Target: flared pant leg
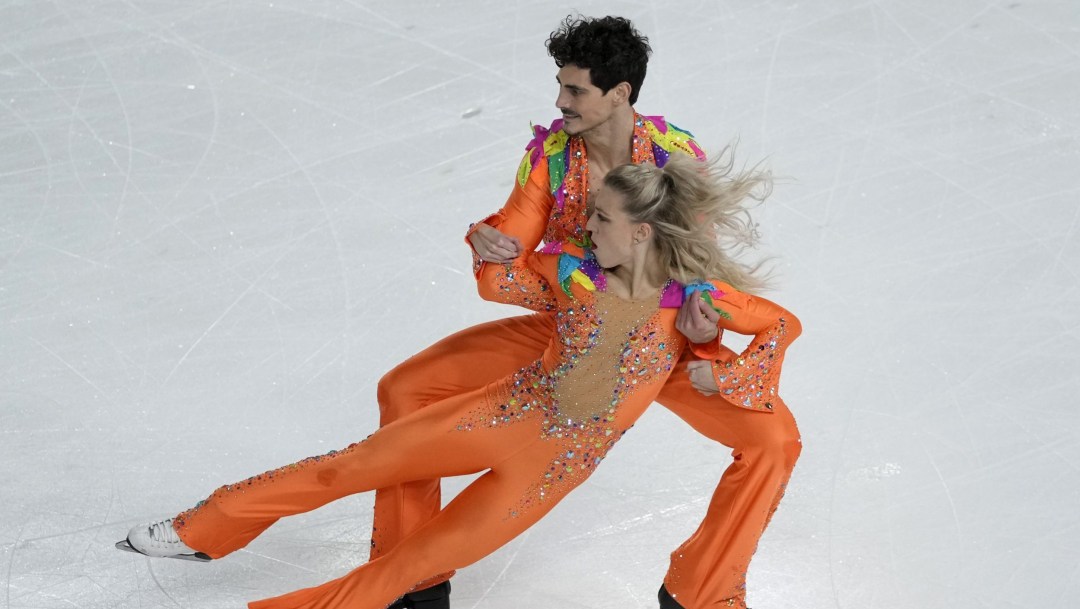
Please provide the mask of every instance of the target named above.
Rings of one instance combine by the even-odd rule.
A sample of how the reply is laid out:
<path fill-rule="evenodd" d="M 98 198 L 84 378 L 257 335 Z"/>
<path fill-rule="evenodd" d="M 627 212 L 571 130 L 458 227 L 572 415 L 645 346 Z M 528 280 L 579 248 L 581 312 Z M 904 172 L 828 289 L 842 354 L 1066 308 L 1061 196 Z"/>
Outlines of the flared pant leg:
<path fill-rule="evenodd" d="M 665 577 L 665 586 L 680 605 L 687 609 L 745 606 L 745 582 L 748 566 L 760 538 L 779 503 L 801 450 L 800 436 L 792 415 L 782 400 L 775 400 L 773 412 L 759 412 L 738 407 L 717 396 L 704 396 L 691 387 L 684 360 L 672 374 L 657 400 L 703 435 L 732 449 L 733 463 L 727 468 L 713 494 L 704 519 L 696 531 L 672 554 L 669 570 Z"/>
<path fill-rule="evenodd" d="M 554 333 L 553 316 L 546 314 L 533 314 L 503 319 L 471 327 L 445 338 L 395 367 L 380 380 L 378 387 L 381 426 L 388 425 L 441 400 L 472 390 L 509 375 L 539 358 Z M 376 493 L 370 558 L 376 559 L 394 547 L 406 536 L 433 518 L 441 508 L 440 482 L 436 477 L 377 489 Z M 451 577 L 448 572 L 423 583 L 420 588 L 438 584 Z"/>
<path fill-rule="evenodd" d="M 503 460 L 517 450 L 521 432 L 494 433 L 502 430 L 466 432 L 456 430 L 462 418 L 470 411 L 487 406 L 485 388 L 437 403 L 413 416 L 384 427 L 366 439 L 340 450 L 308 458 L 217 489 L 204 501 L 174 518 L 174 525 L 185 544 L 214 558 L 219 558 L 243 547 L 282 517 L 309 511 L 346 496 L 414 480 L 478 473 Z"/>
<path fill-rule="evenodd" d="M 543 500 L 537 500 L 537 488 L 552 460 L 565 450 L 548 441 L 539 439 L 535 430 L 529 436 L 520 436 L 520 450 L 469 484 L 436 516 L 404 538 L 392 550 L 341 577 L 321 585 L 249 604 L 250 609 L 382 609 L 418 581 L 430 581 L 432 573 L 449 572 L 474 563 L 504 545 L 541 519 L 571 490 L 585 480 L 584 476 L 565 486 L 545 493 Z M 519 425 L 536 430 L 534 425 Z"/>
<path fill-rule="evenodd" d="M 187 545 L 217 559 L 244 546 L 282 517 L 309 511 L 344 496 L 418 479 L 478 473 L 487 470 L 435 516 L 399 541 L 392 550 L 339 578 L 324 584 L 249 604 L 254 609 L 381 609 L 432 576 L 472 564 L 508 542 L 540 519 L 569 492 L 589 476 L 591 468 L 551 487 L 550 471 L 578 441 L 542 437 L 544 412 L 536 411 L 517 421 L 495 427 L 474 425 L 478 411 L 487 420 L 484 388 L 461 397 L 445 400 L 401 421 L 386 426 L 364 441 L 326 455 L 310 458 L 216 490 L 206 501 L 176 517 L 177 532 Z"/>
<path fill-rule="evenodd" d="M 186 544 L 217 559 L 241 548 L 284 516 L 310 511 L 344 496 L 421 479 L 485 472 L 435 516 L 406 536 L 391 550 L 333 582 L 249 604 L 258 609 L 308 608 L 313 609 L 381 609 L 432 576 L 474 563 L 530 527 L 588 475 L 545 494 L 536 502 L 537 490 L 553 460 L 567 450 L 557 441 L 541 439 L 541 414 L 499 427 L 462 427 L 462 420 L 473 421 L 476 412 L 487 407 L 484 389 L 432 405 L 413 416 L 384 427 L 364 441 L 325 455 L 313 457 L 216 490 L 205 502 L 175 517 L 177 532 Z"/>

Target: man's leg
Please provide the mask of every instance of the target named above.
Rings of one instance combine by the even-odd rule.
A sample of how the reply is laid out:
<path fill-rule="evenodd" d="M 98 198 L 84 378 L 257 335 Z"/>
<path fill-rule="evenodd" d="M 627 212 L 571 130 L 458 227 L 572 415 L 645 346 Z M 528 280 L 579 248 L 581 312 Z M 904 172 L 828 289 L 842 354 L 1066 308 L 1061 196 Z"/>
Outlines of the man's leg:
<path fill-rule="evenodd" d="M 547 314 L 533 314 L 494 321 L 469 328 L 445 338 L 394 368 L 379 381 L 380 426 L 388 425 L 448 396 L 457 395 L 508 375 L 539 358 L 548 344 L 554 331 L 553 317 Z M 441 508 L 439 479 L 428 479 L 379 489 L 376 494 L 370 559 L 377 559 L 398 544 L 403 538 L 435 516 Z M 424 583 L 421 587 L 433 586 L 447 580 L 450 573 Z"/>
<path fill-rule="evenodd" d="M 706 397 L 692 388 L 683 360 L 674 372 L 657 400 L 704 435 L 731 448 L 734 461 L 724 473 L 713 495 L 704 519 L 697 531 L 673 553 L 664 586 L 679 607 L 686 609 L 703 609 L 707 607 L 745 607 L 745 578 L 749 563 L 760 538 L 779 502 L 801 450 L 801 441 L 794 419 L 782 400 L 775 400 L 772 413 L 753 411 L 732 405 L 718 396 Z"/>

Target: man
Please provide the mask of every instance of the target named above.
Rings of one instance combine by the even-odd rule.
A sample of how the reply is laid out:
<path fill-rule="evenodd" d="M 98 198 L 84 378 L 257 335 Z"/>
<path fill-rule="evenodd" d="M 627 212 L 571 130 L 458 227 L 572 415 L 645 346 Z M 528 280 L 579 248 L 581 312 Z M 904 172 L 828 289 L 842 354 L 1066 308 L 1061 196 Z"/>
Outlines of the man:
<path fill-rule="evenodd" d="M 641 116 L 632 109 L 644 80 L 650 47 L 628 20 L 614 17 L 573 19 L 568 17 L 546 43 L 558 68 L 559 95 L 555 101 L 563 116 L 548 128 L 536 127 L 518 172 L 517 183 L 503 209 L 473 226 L 466 237 L 474 252 L 474 271 L 479 273 L 485 263 L 505 263 L 542 243 L 583 243 L 590 196 L 608 171 L 622 164 L 650 162 L 663 166 L 670 154 L 705 155 L 688 134 L 666 123 L 663 118 Z M 698 609 L 717 606 L 745 607 L 745 572 L 760 536 L 781 497 L 800 450 L 799 434 L 784 404 L 742 396 L 737 404 L 716 390 L 726 380 L 732 353 L 719 344 L 713 311 L 698 299 L 689 299 L 679 315 L 679 330 L 694 342 L 716 344 L 712 361 L 682 361 L 657 400 L 706 436 L 732 448 L 734 461 L 721 479 L 700 528 L 671 555 L 671 566 L 659 593 L 661 609 Z M 392 370 L 379 382 L 380 425 L 387 425 L 427 405 L 510 374 L 539 357 L 553 332 L 554 320 L 549 314 L 534 314 L 495 321 L 463 330 L 433 345 Z M 439 480 L 427 480 L 380 490 L 376 497 L 371 559 L 377 558 L 440 511 Z M 398 609 L 449 609 L 450 572 L 421 584 L 391 607 Z"/>

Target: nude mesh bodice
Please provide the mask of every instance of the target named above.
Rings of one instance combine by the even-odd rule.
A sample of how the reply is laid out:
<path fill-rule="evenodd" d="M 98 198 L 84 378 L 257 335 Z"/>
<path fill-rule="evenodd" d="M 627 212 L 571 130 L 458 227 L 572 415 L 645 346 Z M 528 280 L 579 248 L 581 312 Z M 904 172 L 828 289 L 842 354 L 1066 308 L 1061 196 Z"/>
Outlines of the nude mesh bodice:
<path fill-rule="evenodd" d="M 629 343 L 633 332 L 658 310 L 658 303 L 655 297 L 632 301 L 599 291 L 595 292 L 597 317 L 600 321 L 600 331 L 595 343 L 577 358 L 573 366 L 559 379 L 555 392 L 558 415 L 562 424 L 573 423 L 586 423 L 589 419 L 596 420 L 612 412 L 617 403 L 616 387 L 619 380 L 627 374 L 624 364 L 625 352 L 634 348 Z"/>

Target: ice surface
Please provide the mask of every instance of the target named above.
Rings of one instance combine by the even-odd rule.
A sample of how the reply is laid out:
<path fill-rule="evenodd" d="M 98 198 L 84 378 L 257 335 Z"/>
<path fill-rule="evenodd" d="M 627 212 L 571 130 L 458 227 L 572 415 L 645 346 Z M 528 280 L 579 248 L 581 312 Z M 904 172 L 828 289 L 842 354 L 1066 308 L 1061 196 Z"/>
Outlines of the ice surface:
<path fill-rule="evenodd" d="M 476 298 L 461 237 L 466 225 L 502 205 L 533 123 L 554 119 L 555 69 L 542 43 L 571 5 L 491 1 L 432 2 L 10 0 L 0 4 L 0 602 L 4 608 L 229 607 L 339 576 L 367 556 L 371 498 L 354 498 L 280 523 L 245 551 L 210 565 L 143 559 L 111 548 L 131 524 L 184 509 L 218 485 L 362 438 L 376 427 L 375 383 L 385 370 L 430 342 L 468 324 L 512 313 Z M 780 289 L 771 296 L 798 313 L 807 330 L 788 356 L 783 389 L 804 433 L 804 457 L 750 571 L 750 604 L 760 609 L 1080 607 L 1080 417 L 1077 413 L 1080 292 L 1080 8 L 1072 1 L 722 2 L 579 2 L 582 13 L 628 15 L 651 39 L 656 52 L 637 109 L 666 116 L 714 151 L 737 137 L 746 161 L 765 158 L 785 180 L 759 215 L 767 252 L 780 257 Z M 455 578 L 454 608 L 653 608 L 669 551 L 694 529 L 728 455 L 657 406 L 648 413 L 593 479 L 532 531 Z"/>

